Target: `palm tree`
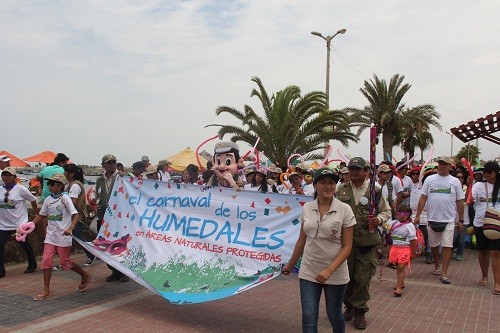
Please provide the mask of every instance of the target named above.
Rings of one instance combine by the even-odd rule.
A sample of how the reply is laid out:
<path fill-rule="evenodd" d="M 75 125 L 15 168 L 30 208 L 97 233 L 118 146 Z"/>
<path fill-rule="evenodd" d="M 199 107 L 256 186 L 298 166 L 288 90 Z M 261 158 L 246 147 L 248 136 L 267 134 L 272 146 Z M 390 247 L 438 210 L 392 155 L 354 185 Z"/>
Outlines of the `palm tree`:
<path fill-rule="evenodd" d="M 219 133 L 221 138 L 227 134 L 232 135 L 231 141 L 236 142 L 241 141 L 253 146 L 259 137 L 260 139 L 256 149 L 263 152 L 272 161 L 286 167 L 288 157 L 295 153 L 303 155 L 310 154 L 305 158 L 312 159 L 322 156 L 311 152 L 324 148 L 324 142 L 328 140 L 335 140 L 344 145 L 348 145 L 349 141 L 357 141 L 356 136 L 350 132 L 346 116 L 342 111 L 326 110 L 326 97 L 324 92 L 314 91 L 302 96 L 299 86 L 289 86 L 269 97 L 261 81 L 257 76 L 250 79 L 257 84 L 258 88 L 252 90 L 251 97 L 255 96 L 259 98 L 264 113 L 263 117 L 259 115 L 249 106 L 245 104 L 243 112 L 228 106 L 221 106 L 216 109 L 216 116 L 227 113 L 235 117 L 242 123 L 243 127 L 233 125 L 211 124 L 206 126 L 220 126 Z"/>
<path fill-rule="evenodd" d="M 401 124 L 400 125 L 401 130 L 398 137 L 395 138 L 394 144 L 396 145 L 400 144 L 403 151 L 413 157 L 416 148 L 421 147 L 421 158 L 423 158 L 423 150 L 424 150 L 434 143 L 433 136 L 429 131 L 431 125 L 441 130 L 443 129 L 437 120 L 440 118 L 440 114 L 436 111 L 434 106 L 430 104 L 426 104 L 411 108 L 407 108 L 399 114 Z"/>
<path fill-rule="evenodd" d="M 359 127 L 357 133 L 358 137 L 366 128 L 369 128 L 374 123 L 377 128 L 378 134 L 382 133 L 383 154 L 391 156 L 393 147 L 398 142 L 398 138 L 401 137 L 405 121 L 404 115 L 411 116 L 412 121 L 417 122 L 424 129 L 426 120 L 433 120 L 432 124 L 426 123 L 429 125 L 433 125 L 437 124 L 433 117 L 439 118 L 439 114 L 436 113 L 433 106 L 428 104 L 405 110 L 405 106 L 402 102 L 403 97 L 407 93 L 411 86 L 407 83 L 403 84 L 404 75 L 395 74 L 391 79 L 388 86 L 384 79 L 379 79 L 375 74 L 372 80 L 364 82 L 364 87 L 360 88 L 361 93 L 366 97 L 369 103 L 364 109 L 350 108 L 343 109 L 349 114 L 348 120 L 351 126 Z M 419 118 L 418 112 L 425 112 L 427 118 Z M 416 122 L 412 126 L 416 127 Z"/>

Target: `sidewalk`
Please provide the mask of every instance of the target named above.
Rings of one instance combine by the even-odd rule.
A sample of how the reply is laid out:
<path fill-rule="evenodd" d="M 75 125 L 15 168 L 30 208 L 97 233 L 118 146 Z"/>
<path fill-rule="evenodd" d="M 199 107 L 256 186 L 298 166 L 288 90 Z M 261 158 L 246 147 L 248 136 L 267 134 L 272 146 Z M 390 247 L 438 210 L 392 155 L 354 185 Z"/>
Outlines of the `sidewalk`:
<path fill-rule="evenodd" d="M 95 276 L 86 292 L 78 293 L 79 276 L 73 272 L 53 272 L 51 284 L 51 297 L 44 301 L 36 302 L 31 299 L 43 289 L 43 278 L 41 270 L 29 275 L 23 274 L 26 264 L 6 266 L 7 276 L 0 281 L 0 332 L 50 332 L 59 331 L 80 333 L 91 332 L 254 332 L 301 332 L 301 314 L 297 276 L 279 277 L 247 292 L 223 300 L 191 305 L 174 305 L 147 290 L 133 281 L 106 283 L 105 278 L 110 272 L 104 263 L 99 262 L 87 270 Z M 396 274 L 394 270 L 383 266 L 372 280 L 370 310 L 367 314 L 368 327 L 364 332 L 465 332 L 500 332 L 500 297 L 492 294 L 492 275 L 488 287 L 476 286 L 480 276 L 475 250 L 466 250 L 463 262 L 452 261 L 450 275 L 452 285 L 444 285 L 431 273 L 434 266 L 424 264 L 422 257 L 411 263 L 412 273 L 407 280 L 403 298 L 392 297 Z M 322 301 L 319 324 L 319 332 L 331 332 Z M 358 332 L 351 323 L 346 323 L 347 332 Z M 73 259 L 79 263 L 84 261 L 84 255 L 76 255 Z"/>

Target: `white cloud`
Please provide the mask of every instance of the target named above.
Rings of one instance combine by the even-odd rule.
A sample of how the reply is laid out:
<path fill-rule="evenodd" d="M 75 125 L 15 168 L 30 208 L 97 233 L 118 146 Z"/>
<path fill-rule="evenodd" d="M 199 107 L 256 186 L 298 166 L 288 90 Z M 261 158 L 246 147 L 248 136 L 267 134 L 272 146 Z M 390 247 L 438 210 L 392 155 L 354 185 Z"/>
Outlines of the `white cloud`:
<path fill-rule="evenodd" d="M 498 52 L 495 41 L 500 39 L 496 14 L 500 6 L 490 1 L 462 2 L 453 1 L 385 2 L 359 1 L 117 1 L 81 1 L 45 3 L 24 1 L 5 1 L 0 3 L 0 17 L 3 32 L 0 37 L 0 110 L 11 112 L 10 125 L 4 129 L 2 147 L 23 157 L 48 149 L 66 152 L 75 162 L 96 164 L 104 153 L 113 152 L 128 165 L 147 153 L 153 161 L 171 155 L 187 146 L 194 148 L 206 138 L 215 134 L 215 128 L 203 128 L 209 123 L 228 123 L 232 118 L 214 116 L 218 105 L 227 105 L 242 109 L 245 103 L 258 108 L 258 100 L 248 97 L 254 86 L 249 80 L 254 76 L 259 76 L 270 94 L 292 84 L 299 85 L 303 92 L 325 89 L 325 42 L 309 33 L 315 29 L 329 36 L 342 27 L 348 31 L 332 41 L 330 96 L 332 107 L 363 107 L 366 103 L 359 90 L 364 80 L 372 77 L 374 71 L 387 78 L 396 73 L 404 74 L 413 88 L 405 101 L 410 106 L 429 102 L 437 105 L 445 129 L 497 111 Z M 437 154 L 449 153 L 449 135 L 435 132 Z M 480 140 L 484 158 L 491 158 L 499 147 Z M 350 146 L 351 155 L 368 155 L 368 143 Z M 455 139 L 455 153 L 461 147 Z"/>

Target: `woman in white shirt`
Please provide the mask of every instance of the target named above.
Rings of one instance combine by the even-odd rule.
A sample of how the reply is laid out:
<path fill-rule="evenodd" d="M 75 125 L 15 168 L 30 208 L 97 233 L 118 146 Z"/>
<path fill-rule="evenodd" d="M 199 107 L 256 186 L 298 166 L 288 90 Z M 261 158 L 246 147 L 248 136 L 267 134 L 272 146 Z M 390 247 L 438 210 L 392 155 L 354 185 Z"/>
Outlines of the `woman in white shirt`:
<path fill-rule="evenodd" d="M 7 167 L 1 171 L 1 178 L 4 184 L 3 186 L 0 186 L 0 259 L 0 278 L 5 277 L 4 254 L 5 246 L 10 235 L 22 224 L 28 222 L 28 214 L 25 201 L 29 201 L 31 203 L 34 213 L 37 213 L 37 209 L 36 198 L 24 186 L 16 184 L 16 170 L 11 167 Z M 37 267 L 36 259 L 32 247 L 27 239 L 23 242 L 18 242 L 26 253 L 28 258 L 28 267 L 24 273 L 33 273 Z"/>
<path fill-rule="evenodd" d="M 494 281 L 493 294 L 500 295 L 500 239 L 496 240 L 491 240 L 485 237 L 483 230 L 483 223 L 487 207 L 492 207 L 497 210 L 500 210 L 500 198 L 499 194 L 500 184 L 500 167 L 496 161 L 489 161 L 484 166 L 483 172 L 486 182 L 477 182 L 473 185 L 472 192 L 472 198 L 475 210 L 475 216 L 473 221 L 477 244 L 477 248 L 479 251 L 478 258 L 482 276 L 481 280 L 477 284 L 481 286 L 487 286 L 488 282 L 488 278 L 489 262 L 491 258 Z M 469 183 L 473 182 L 470 179 Z"/>
<path fill-rule="evenodd" d="M 356 223 L 354 215 L 350 206 L 340 201 L 334 197 L 339 178 L 330 168 L 323 168 L 315 171 L 313 183 L 316 189 L 315 200 L 305 203 L 300 217 L 301 225 L 300 234 L 290 260 L 282 270 L 283 275 L 289 275 L 298 260 L 302 256 L 301 264 L 299 273 L 302 310 L 302 326 L 303 332 L 317 332 L 317 326 L 321 294 L 324 289 L 327 315 L 334 332 L 345 332 L 345 325 L 342 313 L 342 303 L 349 279 L 349 274 L 346 260 L 351 252 L 353 239 L 353 227 Z"/>

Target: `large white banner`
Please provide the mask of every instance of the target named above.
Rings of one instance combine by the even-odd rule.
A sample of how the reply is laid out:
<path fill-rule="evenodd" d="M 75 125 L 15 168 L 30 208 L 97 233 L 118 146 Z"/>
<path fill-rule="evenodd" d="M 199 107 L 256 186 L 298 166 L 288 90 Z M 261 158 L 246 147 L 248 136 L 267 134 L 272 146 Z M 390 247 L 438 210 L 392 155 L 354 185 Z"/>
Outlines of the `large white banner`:
<path fill-rule="evenodd" d="M 258 285 L 279 275 L 281 266 L 289 260 L 300 231 L 299 215 L 303 204 L 313 198 L 306 196 L 297 196 L 234 190 L 229 188 L 209 187 L 169 183 L 128 177 L 122 177 L 115 183 L 98 239 L 84 246 L 100 258 L 118 269 L 149 289 L 158 293 L 173 303 L 196 303 L 228 297 Z"/>

